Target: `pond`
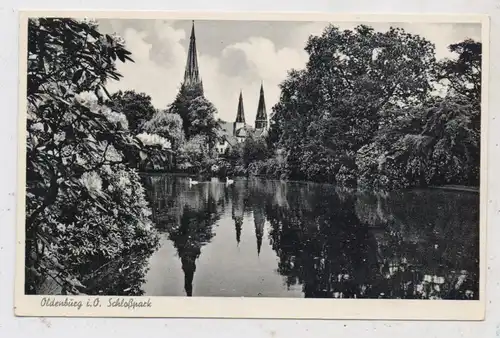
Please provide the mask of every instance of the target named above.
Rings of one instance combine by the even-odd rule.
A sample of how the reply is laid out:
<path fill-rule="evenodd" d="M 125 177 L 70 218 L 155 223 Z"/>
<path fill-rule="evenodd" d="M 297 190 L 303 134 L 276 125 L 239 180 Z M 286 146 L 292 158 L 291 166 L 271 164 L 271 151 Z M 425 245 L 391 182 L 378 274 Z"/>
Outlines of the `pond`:
<path fill-rule="evenodd" d="M 331 185 L 299 182 L 287 182 L 258 179 L 238 179 L 231 185 L 216 181 L 202 182 L 196 185 L 189 185 L 187 178 L 167 175 L 152 175 L 143 177 L 153 212 L 153 219 L 161 234 L 161 248 L 143 262 L 145 267 L 136 294 L 156 296 L 222 296 L 273 297 L 356 298 L 478 299 L 479 253 L 479 194 L 472 192 L 450 191 L 427 189 L 381 193 L 343 191 Z"/>

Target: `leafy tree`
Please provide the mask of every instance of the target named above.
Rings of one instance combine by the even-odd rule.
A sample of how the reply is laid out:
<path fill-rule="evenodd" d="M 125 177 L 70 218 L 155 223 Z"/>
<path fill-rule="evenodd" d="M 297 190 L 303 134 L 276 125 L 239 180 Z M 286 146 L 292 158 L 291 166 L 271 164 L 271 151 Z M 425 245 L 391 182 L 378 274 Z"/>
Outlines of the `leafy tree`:
<path fill-rule="evenodd" d="M 184 132 L 186 138 L 190 138 L 189 129 L 191 125 L 191 121 L 189 112 L 189 108 L 191 103 L 195 98 L 203 96 L 203 91 L 201 87 L 194 85 L 182 84 L 182 85 L 174 101 L 169 105 L 168 110 L 170 113 L 179 115 L 182 119 Z"/>
<path fill-rule="evenodd" d="M 460 53 L 457 59 L 452 60 L 448 59 L 439 63 L 436 68 L 442 71 L 440 80 L 447 79 L 450 90 L 444 98 L 430 96 L 421 104 L 406 108 L 394 107 L 383 111 L 383 121 L 372 143 L 358 150 L 356 162 L 359 172 L 360 184 L 394 188 L 400 187 L 451 184 L 479 185 L 480 127 L 480 78 L 481 50 L 480 45 L 467 40 L 450 46 L 450 50 Z"/>
<path fill-rule="evenodd" d="M 308 141 L 298 135 L 306 135 L 308 125 L 313 119 L 313 115 L 305 113 L 315 110 L 314 105 L 319 98 L 310 78 L 305 70 L 300 71 L 292 70 L 289 74 L 288 78 L 280 84 L 281 90 L 281 95 L 280 100 L 273 108 L 274 114 L 270 122 L 270 129 L 268 139 L 274 149 L 281 149 L 284 153 L 286 164 L 286 172 L 289 177 L 297 179 L 305 179 L 306 177 L 300 170 L 300 161 L 302 157 L 304 144 Z"/>
<path fill-rule="evenodd" d="M 113 94 L 111 98 L 113 104 L 113 108 L 125 114 L 129 124 L 129 130 L 136 134 L 140 131 L 142 126 L 146 121 L 150 120 L 156 111 L 151 102 L 151 97 L 144 93 L 137 93 L 133 90 L 119 91 Z"/>
<path fill-rule="evenodd" d="M 168 141 L 169 146 L 166 151 L 172 156 L 165 156 L 159 161 L 160 163 L 156 166 L 163 169 L 172 168 L 177 165 L 177 158 L 180 148 L 184 142 L 184 132 L 182 126 L 182 120 L 179 115 L 170 113 L 167 111 L 157 111 L 150 120 L 143 124 L 143 130 L 147 133 L 151 133 L 152 135 L 156 135 Z"/>
<path fill-rule="evenodd" d="M 217 111 L 213 104 L 204 97 L 202 87 L 199 85 L 193 85 L 183 84 L 173 103 L 169 106 L 168 111 L 173 114 L 177 114 L 182 118 L 184 133 L 187 140 L 196 135 L 204 135 L 212 146 L 217 139 L 216 131 L 219 126 L 215 117 Z"/>
<path fill-rule="evenodd" d="M 211 153 L 208 145 L 206 137 L 202 135 L 196 135 L 183 144 L 179 150 L 177 162 L 181 170 L 182 169 L 189 169 L 196 173 L 200 173 L 206 170 L 210 167 L 211 163 L 210 159 L 214 157 Z"/>
<path fill-rule="evenodd" d="M 145 123 L 144 124 L 142 129 L 146 132 L 156 134 L 163 137 L 167 139 L 171 142 L 172 149 L 177 149 L 181 146 L 184 141 L 184 132 L 182 126 L 182 120 L 179 115 L 171 113 L 167 111 L 157 111 L 150 120 Z"/>
<path fill-rule="evenodd" d="M 392 28 L 386 32 L 375 32 L 372 28 L 361 25 L 352 30 L 341 31 L 333 26 L 327 27 L 321 36 L 310 37 L 305 48 L 310 55 L 305 71 L 291 71 L 288 77 L 281 85 L 282 93 L 280 100 L 274 108 L 274 115 L 270 135 L 278 145 L 286 150 L 289 175 L 299 178 L 314 179 L 326 179 L 332 181 L 353 181 L 345 173 L 355 170 L 354 158 L 357 151 L 371 140 L 379 125 L 381 111 L 390 106 L 403 106 L 420 102 L 427 94 L 430 88 L 429 84 L 430 70 L 435 61 L 433 44 L 419 37 L 406 33 L 402 29 Z"/>
<path fill-rule="evenodd" d="M 373 143 L 361 148 L 357 155 L 357 164 L 362 185 L 370 185 L 381 187 L 400 188 L 400 187 L 448 184 L 478 185 L 479 181 L 479 152 L 480 132 L 474 128 L 475 107 L 468 97 L 459 95 L 442 98 L 435 98 L 417 107 L 407 109 L 400 120 L 395 124 L 380 130 Z"/>
<path fill-rule="evenodd" d="M 240 162 L 241 161 L 242 162 L 238 164 L 243 164 L 242 160 L 243 158 L 243 151 L 244 143 L 236 143 L 230 147 L 229 148 L 225 157 L 230 161 L 236 162 Z"/>
<path fill-rule="evenodd" d="M 429 42 L 417 36 L 406 33 L 401 29 L 393 28 L 383 33 L 377 33 L 372 28 L 362 25 L 351 31 L 340 32 L 336 27 L 327 28 L 321 37 L 311 37 L 305 49 L 311 54 L 307 66 L 308 75 L 313 76 L 313 83 L 319 95 L 319 109 L 313 114 L 328 121 L 334 121 L 337 130 L 340 129 L 346 133 L 344 139 L 346 150 L 356 150 L 372 136 L 376 129 L 380 110 L 388 105 L 406 105 L 421 101 L 426 95 L 429 89 L 429 71 L 434 63 L 434 46 Z"/>
<path fill-rule="evenodd" d="M 42 18 L 30 20 L 28 24 L 27 148 L 26 159 L 26 274 L 25 289 L 28 294 L 39 293 L 50 278 L 61 287 L 60 292 L 76 292 L 85 288 L 80 282 L 87 273 L 107 261 L 131 252 L 146 253 L 154 249 L 159 240 L 149 218 L 150 213 L 138 173 L 130 168 L 128 154 L 140 151 L 149 152 L 150 148 L 129 134 L 127 120 L 124 114 L 112 110 L 106 102 L 107 93 L 105 85 L 107 79 L 120 79 L 115 63 L 117 59 L 123 62 L 131 59 L 122 41 L 117 37 L 99 34 L 96 23 L 69 19 Z"/>
<path fill-rule="evenodd" d="M 461 42 L 449 45 L 449 50 L 457 54 L 457 59 L 445 59 L 439 63 L 437 78 L 438 81 L 443 81 L 457 93 L 466 96 L 472 100 L 475 104 L 479 104 L 481 99 L 481 81 L 482 43 L 468 39 Z"/>
<path fill-rule="evenodd" d="M 438 63 L 436 80 L 447 87 L 452 89 L 453 93 L 466 96 L 474 106 L 476 113 L 473 119 L 474 129 L 480 131 L 481 81 L 482 74 L 481 70 L 482 54 L 482 43 L 469 39 L 461 42 L 449 45 L 449 50 L 457 54 L 456 59 L 446 59 Z"/>
<path fill-rule="evenodd" d="M 190 122 L 190 126 L 188 129 L 188 135 L 202 135 L 206 136 L 208 143 L 212 148 L 217 140 L 217 131 L 220 127 L 219 124 L 215 118 L 217 111 L 213 104 L 204 97 L 203 96 L 199 96 L 190 102 L 188 117 Z"/>
<path fill-rule="evenodd" d="M 259 161 L 263 161 L 269 157 L 269 153 L 265 139 L 255 137 L 251 135 L 246 138 L 243 144 L 242 155 L 243 163 L 247 166 L 253 162 Z"/>

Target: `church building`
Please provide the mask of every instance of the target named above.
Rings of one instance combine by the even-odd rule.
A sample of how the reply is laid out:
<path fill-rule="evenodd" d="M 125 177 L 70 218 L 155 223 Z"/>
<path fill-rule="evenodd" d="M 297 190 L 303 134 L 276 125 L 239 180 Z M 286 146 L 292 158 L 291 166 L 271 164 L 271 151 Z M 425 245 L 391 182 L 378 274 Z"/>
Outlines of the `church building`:
<path fill-rule="evenodd" d="M 263 83 L 261 83 L 256 116 L 254 127 L 246 124 L 243 100 L 243 93 L 240 91 L 234 123 L 218 120 L 222 130 L 219 133 L 219 141 L 216 145 L 217 152 L 220 154 L 226 153 L 230 147 L 242 142 L 249 136 L 259 137 L 263 137 L 267 135 L 268 127 L 268 120 L 264 94 Z M 190 38 L 188 53 L 184 78 L 184 84 L 198 86 L 203 94 L 203 85 L 200 74 L 198 64 L 194 21 L 193 21 Z"/>
<path fill-rule="evenodd" d="M 268 121 L 263 84 L 261 83 L 258 105 L 254 127 L 247 124 L 246 125 L 243 95 L 242 91 L 240 91 L 237 108 L 235 121 L 231 123 L 219 121 L 221 127 L 220 140 L 217 144 L 217 150 L 219 154 L 224 154 L 230 147 L 235 145 L 235 144 L 244 142 L 246 138 L 250 136 L 257 137 L 266 137 L 268 130 Z"/>
<path fill-rule="evenodd" d="M 245 138 L 251 135 L 256 136 L 265 136 L 267 132 L 268 128 L 267 114 L 265 102 L 263 84 L 261 83 L 259 100 L 258 105 L 254 127 L 253 128 L 245 123 L 245 114 L 243 100 L 243 96 L 241 90 L 239 97 L 235 122 L 234 121 L 233 126 L 232 135 L 236 138 L 237 142 L 243 142 Z"/>

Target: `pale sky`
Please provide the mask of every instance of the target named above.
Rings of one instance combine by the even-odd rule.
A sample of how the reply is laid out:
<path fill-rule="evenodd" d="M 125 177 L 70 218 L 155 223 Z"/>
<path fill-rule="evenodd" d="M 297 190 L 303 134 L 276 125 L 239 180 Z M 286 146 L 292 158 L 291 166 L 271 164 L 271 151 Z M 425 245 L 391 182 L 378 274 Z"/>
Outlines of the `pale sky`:
<path fill-rule="evenodd" d="M 239 92 L 243 91 L 245 117 L 248 124 L 254 124 L 258 101 L 260 85 L 263 80 L 268 116 L 273 105 L 278 102 L 280 91 L 278 85 L 286 78 L 287 70 L 304 68 L 307 61 L 307 55 L 304 48 L 308 35 L 320 35 L 329 22 L 276 22 L 254 21 L 196 21 L 195 25 L 200 73 L 203 81 L 206 97 L 214 104 L 218 111 L 218 118 L 231 122 L 236 118 Z M 156 108 L 163 109 L 174 100 L 183 78 L 192 21 L 139 20 L 98 20 L 101 33 L 116 33 L 123 37 L 135 63 L 128 62 L 124 64 L 118 62 L 118 70 L 124 77 L 118 82 L 110 82 L 108 88 L 111 92 L 131 89 L 149 94 Z M 449 57 L 447 45 L 469 38 L 481 41 L 481 24 L 471 24 L 389 23 L 364 23 L 373 26 L 376 30 L 385 31 L 391 26 L 404 28 L 407 32 L 420 35 L 435 44 L 437 58 Z M 350 29 L 362 23 L 331 23 L 343 29 Z"/>

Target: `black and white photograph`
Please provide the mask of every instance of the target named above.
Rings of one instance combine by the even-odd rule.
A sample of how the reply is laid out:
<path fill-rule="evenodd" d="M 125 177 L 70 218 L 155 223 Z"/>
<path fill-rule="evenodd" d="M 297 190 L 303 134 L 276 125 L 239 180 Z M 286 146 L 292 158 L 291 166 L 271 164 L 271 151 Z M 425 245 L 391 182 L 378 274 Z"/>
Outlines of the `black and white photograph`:
<path fill-rule="evenodd" d="M 480 297 L 480 202 L 483 45 L 481 22 L 384 21 L 225 20 L 192 18 L 168 19 L 46 16 L 27 19 L 26 56 L 25 168 L 24 253 L 24 295 L 64 296 L 298 298 L 479 301 Z"/>

